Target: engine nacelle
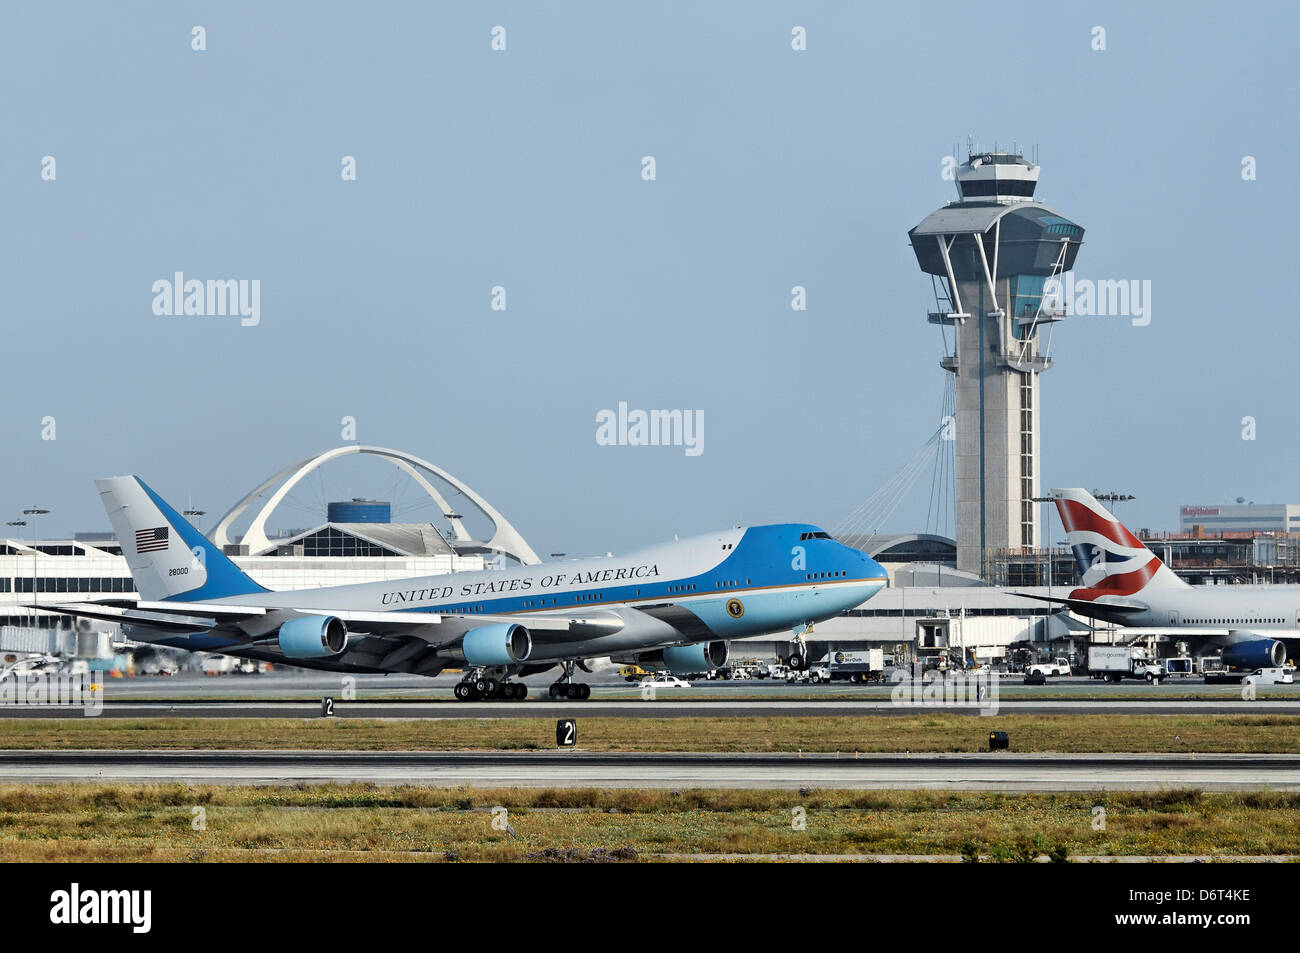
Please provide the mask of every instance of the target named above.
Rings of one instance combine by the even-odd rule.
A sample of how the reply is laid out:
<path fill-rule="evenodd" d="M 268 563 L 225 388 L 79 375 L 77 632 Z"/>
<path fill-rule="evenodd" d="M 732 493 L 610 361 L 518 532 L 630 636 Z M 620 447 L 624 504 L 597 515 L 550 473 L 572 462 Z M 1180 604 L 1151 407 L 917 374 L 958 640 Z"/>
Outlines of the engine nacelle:
<path fill-rule="evenodd" d="M 1267 638 L 1255 641 L 1237 643 L 1224 648 L 1221 658 L 1224 664 L 1232 667 L 1249 669 L 1271 667 L 1283 667 L 1286 657 L 1285 643 Z"/>
<path fill-rule="evenodd" d="M 728 650 L 727 643 L 723 641 L 705 642 L 691 645 L 668 647 L 663 650 L 663 663 L 672 673 L 679 676 L 713 671 L 725 665 L 728 659 Z"/>
<path fill-rule="evenodd" d="M 289 658 L 323 658 L 338 655 L 347 647 L 347 628 L 340 619 L 330 616 L 307 616 L 290 620 L 282 625 L 277 634 L 277 643 L 282 653 Z"/>
<path fill-rule="evenodd" d="M 462 651 L 467 663 L 476 666 L 508 665 L 525 661 L 531 653 L 531 635 L 524 626 L 510 623 L 496 623 L 472 628 L 465 633 L 462 643 Z"/>

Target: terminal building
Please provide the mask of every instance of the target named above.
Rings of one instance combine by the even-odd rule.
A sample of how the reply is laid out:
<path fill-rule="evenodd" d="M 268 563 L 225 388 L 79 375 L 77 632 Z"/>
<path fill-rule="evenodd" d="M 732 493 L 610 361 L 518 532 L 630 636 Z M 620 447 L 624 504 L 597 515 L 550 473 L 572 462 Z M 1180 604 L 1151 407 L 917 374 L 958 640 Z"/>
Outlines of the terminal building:
<path fill-rule="evenodd" d="M 1179 508 L 1180 533 L 1209 535 L 1246 532 L 1259 533 L 1300 533 L 1300 504 L 1258 504 L 1240 501 L 1230 505 L 1186 505 Z"/>

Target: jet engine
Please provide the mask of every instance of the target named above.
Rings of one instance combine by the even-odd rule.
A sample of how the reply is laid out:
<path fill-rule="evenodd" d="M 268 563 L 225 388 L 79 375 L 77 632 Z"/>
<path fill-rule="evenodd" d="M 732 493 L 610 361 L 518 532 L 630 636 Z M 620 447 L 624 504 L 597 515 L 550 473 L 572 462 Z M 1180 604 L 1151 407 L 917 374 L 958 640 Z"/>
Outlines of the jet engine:
<path fill-rule="evenodd" d="M 1284 643 L 1270 639 L 1262 639 L 1254 641 L 1241 642 L 1225 647 L 1222 653 L 1223 664 L 1233 667 L 1250 669 L 1268 667 L 1282 667 L 1286 658 L 1286 651 Z"/>
<path fill-rule="evenodd" d="M 307 616 L 289 620 L 280 626 L 277 635 L 277 642 L 281 651 L 286 657 L 299 659 L 322 658 L 338 655 L 346 648 L 348 635 L 345 624 L 338 618 L 330 616 Z"/>
<path fill-rule="evenodd" d="M 662 650 L 648 651 L 638 654 L 636 658 L 638 666 L 649 667 L 662 666 L 675 675 L 694 675 L 698 672 L 710 672 L 727 665 L 727 642 L 695 642 L 695 645 L 672 645 Z"/>
<path fill-rule="evenodd" d="M 462 652 L 468 664 L 476 666 L 508 665 L 525 661 L 531 653 L 531 635 L 524 626 L 510 623 L 498 623 L 475 627 L 465 633 L 462 643 Z"/>

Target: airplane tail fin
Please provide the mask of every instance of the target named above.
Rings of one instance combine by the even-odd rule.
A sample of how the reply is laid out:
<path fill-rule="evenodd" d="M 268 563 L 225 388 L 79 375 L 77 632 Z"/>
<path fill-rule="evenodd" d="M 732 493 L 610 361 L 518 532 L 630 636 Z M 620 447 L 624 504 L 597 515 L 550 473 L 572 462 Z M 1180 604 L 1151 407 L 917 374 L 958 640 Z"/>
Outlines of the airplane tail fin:
<path fill-rule="evenodd" d="M 195 601 L 269 591 L 250 578 L 137 476 L 123 476 L 95 481 L 140 596 L 147 601 Z"/>
<path fill-rule="evenodd" d="M 1051 490 L 1083 582 L 1083 588 L 1074 590 L 1070 597 L 1091 600 L 1103 596 L 1129 597 L 1148 588 L 1186 588 L 1187 584 L 1175 574 L 1086 490 L 1079 488 Z"/>

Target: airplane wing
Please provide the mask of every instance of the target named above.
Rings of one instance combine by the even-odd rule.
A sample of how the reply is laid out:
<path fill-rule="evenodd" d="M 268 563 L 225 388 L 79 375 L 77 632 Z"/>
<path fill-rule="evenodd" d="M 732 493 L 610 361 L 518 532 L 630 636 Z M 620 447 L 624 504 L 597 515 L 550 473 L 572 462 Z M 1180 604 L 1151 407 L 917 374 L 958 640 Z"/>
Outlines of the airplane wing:
<path fill-rule="evenodd" d="M 190 603 L 116 599 L 100 602 L 40 604 L 39 609 L 130 626 L 146 641 L 163 641 L 208 633 L 221 642 L 193 647 L 272 660 L 283 660 L 272 637 L 289 619 L 307 616 L 330 616 L 342 620 L 349 632 L 347 647 L 340 655 L 314 660 L 293 659 L 293 664 L 315 667 L 434 675 L 449 663 L 439 650 L 455 647 L 470 629 L 487 624 L 516 623 L 527 628 L 535 644 L 557 645 L 569 641 L 582 641 L 618 632 L 625 624 L 621 616 L 608 612 L 535 613 L 524 616 L 489 614 L 462 615 L 419 611 L 358 611 L 286 606 L 280 607 L 241 606 L 223 603 Z"/>

